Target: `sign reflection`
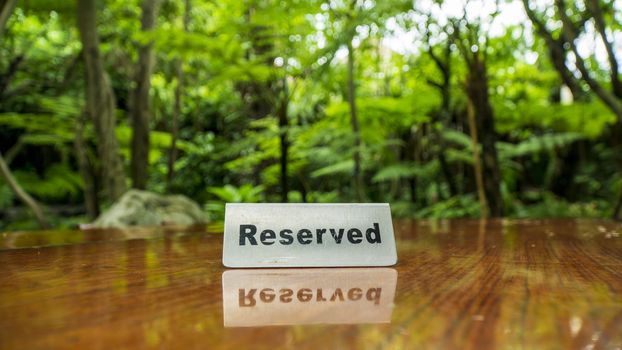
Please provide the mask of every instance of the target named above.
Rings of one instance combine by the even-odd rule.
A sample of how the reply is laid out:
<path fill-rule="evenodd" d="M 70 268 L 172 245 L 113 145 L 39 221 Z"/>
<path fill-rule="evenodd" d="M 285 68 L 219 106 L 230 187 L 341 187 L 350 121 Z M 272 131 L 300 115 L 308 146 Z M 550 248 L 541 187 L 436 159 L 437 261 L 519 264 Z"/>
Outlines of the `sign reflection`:
<path fill-rule="evenodd" d="M 390 323 L 397 279 L 397 271 L 390 268 L 341 268 L 339 269 L 277 269 L 231 270 L 224 272 L 222 276 L 224 325 L 228 327 L 248 327 L 278 325 L 321 324 Z"/>

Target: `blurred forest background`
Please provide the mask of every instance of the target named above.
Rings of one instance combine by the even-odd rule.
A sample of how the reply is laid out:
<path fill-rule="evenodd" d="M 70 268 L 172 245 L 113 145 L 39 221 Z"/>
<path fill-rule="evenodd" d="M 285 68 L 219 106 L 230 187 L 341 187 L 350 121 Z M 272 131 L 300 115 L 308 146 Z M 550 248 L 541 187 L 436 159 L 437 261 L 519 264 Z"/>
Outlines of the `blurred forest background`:
<path fill-rule="evenodd" d="M 338 0 L 77 0 L 0 0 L 0 229 L 9 230 L 89 222 L 130 188 L 185 195 L 200 203 L 214 220 L 222 218 L 224 202 L 390 202 L 396 217 L 427 218 L 482 217 L 619 217 L 622 197 L 622 82 L 619 65 L 622 54 L 622 2 L 610 0 L 472 0 L 468 1 Z"/>

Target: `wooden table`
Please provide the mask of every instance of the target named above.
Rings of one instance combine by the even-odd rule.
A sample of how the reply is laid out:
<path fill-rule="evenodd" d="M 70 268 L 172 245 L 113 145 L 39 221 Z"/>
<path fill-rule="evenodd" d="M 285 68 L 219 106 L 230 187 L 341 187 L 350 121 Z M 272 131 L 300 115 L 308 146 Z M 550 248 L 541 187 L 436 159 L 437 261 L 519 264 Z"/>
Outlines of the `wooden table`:
<path fill-rule="evenodd" d="M 102 348 L 109 349 L 144 347 L 151 348 L 256 349 L 422 349 L 433 348 L 476 349 L 499 348 L 541 349 L 622 349 L 622 225 L 606 221 L 557 220 L 535 221 L 490 220 L 486 221 L 453 220 L 449 221 L 395 221 L 399 262 L 394 268 L 366 269 L 290 270 L 265 279 L 266 272 L 227 272 L 221 264 L 222 234 L 203 228 L 162 228 L 127 231 L 55 231 L 0 234 L 0 349 Z M 246 317 L 234 319 L 240 285 L 260 282 L 276 288 L 294 288 L 309 287 L 313 296 L 311 302 L 292 306 L 293 313 L 286 313 L 290 304 L 264 303 Z M 315 288 L 321 285 L 328 296 L 342 284 L 345 289 L 361 285 L 363 297 L 346 307 L 316 302 Z M 375 310 L 363 294 L 370 283 L 377 283 L 384 288 Z M 229 324 L 225 327 L 223 313 L 227 314 Z M 223 300 L 230 300 L 223 311 Z M 251 326 L 239 327 L 246 320 Z"/>

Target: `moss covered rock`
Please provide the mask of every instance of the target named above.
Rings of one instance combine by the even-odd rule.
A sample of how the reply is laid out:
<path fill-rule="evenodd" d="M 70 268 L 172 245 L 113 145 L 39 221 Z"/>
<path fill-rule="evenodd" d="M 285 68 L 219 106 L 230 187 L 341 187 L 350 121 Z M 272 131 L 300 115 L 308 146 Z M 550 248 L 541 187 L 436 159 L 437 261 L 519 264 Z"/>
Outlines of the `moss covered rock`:
<path fill-rule="evenodd" d="M 207 216 L 201 209 L 197 203 L 182 195 L 161 195 L 146 191 L 130 190 L 124 194 L 121 198 L 106 211 L 99 216 L 90 226 L 96 228 L 125 228 L 133 226 L 156 226 L 169 224 L 182 225 L 188 225 L 199 224 L 208 222 Z"/>

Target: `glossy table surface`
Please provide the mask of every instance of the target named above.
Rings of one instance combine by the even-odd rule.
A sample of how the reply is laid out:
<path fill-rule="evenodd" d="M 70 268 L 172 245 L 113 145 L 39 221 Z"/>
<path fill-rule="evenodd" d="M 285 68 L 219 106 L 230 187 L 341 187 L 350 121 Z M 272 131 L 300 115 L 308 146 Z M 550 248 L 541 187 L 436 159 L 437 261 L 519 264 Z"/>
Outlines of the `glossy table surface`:
<path fill-rule="evenodd" d="M 158 228 L 123 231 L 55 231 L 0 234 L 0 349 L 104 348 L 301 349 L 618 349 L 622 349 L 622 224 L 608 221 L 578 220 L 522 221 L 504 220 L 453 220 L 447 221 L 395 221 L 399 263 L 392 268 L 251 270 L 227 270 L 221 264 L 222 234 L 205 228 Z"/>

